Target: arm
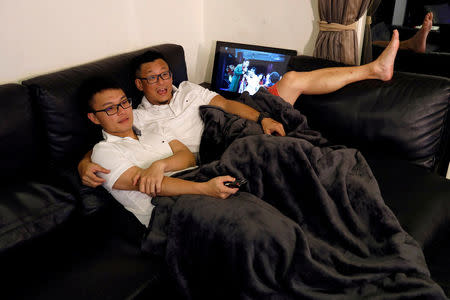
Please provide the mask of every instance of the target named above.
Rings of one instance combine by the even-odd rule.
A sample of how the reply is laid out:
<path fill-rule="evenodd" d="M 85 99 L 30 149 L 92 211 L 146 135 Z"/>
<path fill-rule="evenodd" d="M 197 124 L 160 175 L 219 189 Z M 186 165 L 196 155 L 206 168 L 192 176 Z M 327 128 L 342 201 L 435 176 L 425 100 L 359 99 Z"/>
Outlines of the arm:
<path fill-rule="evenodd" d="M 218 198 L 224 199 L 231 195 L 236 193 L 240 189 L 236 188 L 229 188 L 223 184 L 227 181 L 234 181 L 235 178 L 228 176 L 218 176 L 206 182 L 195 182 L 169 177 L 164 177 L 161 192 L 159 195 L 164 196 L 175 196 L 185 194 L 191 194 L 206 195 Z"/>
<path fill-rule="evenodd" d="M 157 195 L 164 196 L 175 196 L 185 194 L 190 194 L 207 195 L 223 199 L 227 198 L 228 196 L 237 192 L 238 188 L 229 188 L 224 185 L 224 181 L 234 181 L 234 178 L 230 176 L 222 176 L 216 177 L 206 182 L 196 182 L 164 176 L 162 181 L 161 190 Z M 133 184 L 133 179 L 135 175 L 143 170 L 138 167 L 134 166 L 124 172 L 115 183 L 113 186 L 114 189 L 125 190 L 138 190 L 137 186 Z M 152 196 L 155 196 L 155 193 L 148 193 Z"/>
<path fill-rule="evenodd" d="M 252 108 L 246 105 L 239 102 L 226 99 L 219 95 L 212 98 L 209 104 L 220 107 L 226 111 L 237 115 L 248 120 L 257 121 L 260 113 Z M 282 124 L 270 118 L 264 118 L 261 123 L 264 133 L 269 134 L 275 133 L 282 136 L 285 136 L 285 132 Z"/>
<path fill-rule="evenodd" d="M 100 172 L 108 174 L 110 171 L 97 164 L 93 163 L 91 160 L 92 150 L 88 151 L 78 165 L 78 172 L 83 184 L 87 186 L 95 188 L 105 182 L 106 180 L 96 175 L 97 172 Z"/>
<path fill-rule="evenodd" d="M 176 171 L 195 166 L 195 155 L 183 144 L 177 140 L 172 140 L 169 144 L 174 154 L 164 159 L 158 160 L 152 163 L 149 168 L 136 173 L 133 178 L 133 184 L 136 185 L 139 183 L 139 191 L 149 194 L 159 194 L 161 191 L 161 186 L 164 175 L 167 172 Z"/>

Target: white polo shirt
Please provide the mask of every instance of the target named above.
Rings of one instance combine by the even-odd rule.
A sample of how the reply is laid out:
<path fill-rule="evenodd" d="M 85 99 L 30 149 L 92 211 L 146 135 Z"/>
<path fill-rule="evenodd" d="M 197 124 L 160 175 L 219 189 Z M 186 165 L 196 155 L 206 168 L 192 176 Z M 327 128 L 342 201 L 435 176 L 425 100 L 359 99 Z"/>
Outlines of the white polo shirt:
<path fill-rule="evenodd" d="M 202 87 L 196 84 L 185 81 L 180 84 L 178 89 L 173 85 L 173 97 L 169 104 L 163 105 L 153 105 L 144 96 L 140 105 L 134 111 L 134 123 L 137 127 L 152 131 L 160 135 L 165 138 L 171 136 L 184 144 L 194 153 L 198 153 L 202 132 L 203 134 L 204 124 L 200 117 L 199 108 L 202 105 L 207 105 L 218 94 Z"/>
<path fill-rule="evenodd" d="M 135 132 L 140 135 L 137 140 L 129 137 L 124 138 L 112 135 L 103 131 L 104 140 L 96 144 L 91 157 L 92 161 L 110 170 L 110 174 L 98 173 L 100 177 L 104 178 L 106 181 L 103 185 L 105 189 L 111 193 L 115 199 L 119 201 L 124 207 L 135 215 L 143 225 L 148 226 L 152 211 L 154 206 L 151 203 L 151 197 L 147 194 L 136 191 L 121 190 L 113 189 L 113 185 L 122 174 L 131 167 L 136 166 L 143 168 L 148 168 L 153 162 L 173 155 L 169 142 L 173 140 L 173 137 L 167 135 L 164 137 L 151 131 L 145 129 L 141 131 L 135 129 Z M 164 174 L 168 176 L 172 175 L 174 172 Z"/>

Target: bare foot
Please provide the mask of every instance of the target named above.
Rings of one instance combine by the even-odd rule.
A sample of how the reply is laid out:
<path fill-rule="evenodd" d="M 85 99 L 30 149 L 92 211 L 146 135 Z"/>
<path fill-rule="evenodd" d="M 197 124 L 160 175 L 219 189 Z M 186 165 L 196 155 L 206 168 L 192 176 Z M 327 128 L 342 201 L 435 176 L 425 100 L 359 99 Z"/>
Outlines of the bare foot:
<path fill-rule="evenodd" d="M 394 68 L 394 63 L 397 52 L 400 44 L 399 39 L 399 34 L 397 30 L 394 30 L 392 36 L 391 40 L 388 45 L 385 49 L 380 55 L 377 59 L 369 64 L 373 75 L 373 78 L 378 79 L 385 81 L 392 79 Z"/>
<path fill-rule="evenodd" d="M 426 43 L 427 37 L 430 31 L 432 26 L 433 14 L 432 12 L 428 12 L 423 21 L 422 26 L 419 30 L 414 36 L 407 40 L 402 42 L 401 44 L 401 48 L 405 48 L 419 53 L 424 53 L 426 49 Z"/>

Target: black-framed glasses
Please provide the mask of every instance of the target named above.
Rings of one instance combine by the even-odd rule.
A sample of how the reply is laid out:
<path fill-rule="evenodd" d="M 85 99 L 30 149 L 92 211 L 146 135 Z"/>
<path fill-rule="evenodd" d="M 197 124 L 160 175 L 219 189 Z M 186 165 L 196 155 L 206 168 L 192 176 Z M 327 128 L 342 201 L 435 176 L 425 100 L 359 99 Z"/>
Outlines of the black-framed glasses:
<path fill-rule="evenodd" d="M 131 108 L 132 100 L 131 98 L 124 98 L 126 99 L 122 99 L 118 104 L 116 104 L 106 107 L 105 109 L 93 111 L 91 112 L 95 113 L 100 112 L 104 112 L 109 116 L 117 114 L 119 110 L 119 106 L 123 108 L 124 109 L 128 109 L 130 106 Z"/>
<path fill-rule="evenodd" d="M 146 80 L 148 84 L 153 84 L 157 82 L 159 77 L 160 78 L 163 80 L 167 80 L 171 78 L 172 76 L 172 72 L 170 71 L 166 71 L 159 74 L 153 75 L 143 78 L 137 78 L 141 80 Z"/>

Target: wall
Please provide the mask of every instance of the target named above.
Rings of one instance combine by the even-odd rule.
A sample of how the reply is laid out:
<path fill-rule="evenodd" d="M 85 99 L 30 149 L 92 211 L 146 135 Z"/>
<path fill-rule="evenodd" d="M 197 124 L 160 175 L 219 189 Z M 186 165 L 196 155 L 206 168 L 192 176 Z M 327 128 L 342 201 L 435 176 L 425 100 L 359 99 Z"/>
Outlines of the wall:
<path fill-rule="evenodd" d="M 2 44 L 0 52 L 0 83 L 15 82 L 40 74 L 57 70 L 123 52 L 161 43 L 170 42 L 182 44 L 185 50 L 190 78 L 196 81 L 200 80 L 195 74 L 197 66 L 196 60 L 198 47 L 203 35 L 203 16 L 202 7 L 203 0 L 167 1 L 132 0 L 79 0 L 75 1 L 53 0 L 30 1 L 26 0 L 0 0 L 0 40 Z"/>
<path fill-rule="evenodd" d="M 217 0 L 168 0 L 164 1 L 142 0 L 79 0 L 75 1 L 53 0 L 0 0 L 0 40 L 2 44 L 0 51 L 0 83 L 15 82 L 44 73 L 58 70 L 108 56 L 161 43 L 176 43 L 182 45 L 185 51 L 189 78 L 194 82 L 210 81 L 215 40 L 222 40 L 294 49 L 301 54 L 312 55 L 318 28 L 318 14 L 317 1 L 281 0 L 277 2 L 265 0 L 242 1 L 234 0 L 221 1 Z"/>

